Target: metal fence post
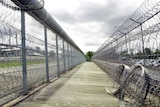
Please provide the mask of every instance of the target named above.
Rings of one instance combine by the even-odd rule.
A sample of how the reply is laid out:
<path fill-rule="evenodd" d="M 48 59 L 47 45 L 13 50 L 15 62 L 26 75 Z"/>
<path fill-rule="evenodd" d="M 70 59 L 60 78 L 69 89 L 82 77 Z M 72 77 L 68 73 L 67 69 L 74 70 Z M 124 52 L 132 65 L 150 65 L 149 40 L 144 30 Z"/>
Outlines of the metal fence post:
<path fill-rule="evenodd" d="M 70 54 L 70 68 L 72 68 L 72 48 L 70 44 L 70 52 L 69 50 Z"/>
<path fill-rule="evenodd" d="M 73 49 L 72 54 L 73 58 L 72 61 L 73 59 L 72 63 L 73 61 L 73 66 L 75 66 L 75 59 L 74 50 L 74 46 Z"/>
<path fill-rule="evenodd" d="M 64 38 L 63 40 L 63 54 L 64 66 L 64 73 L 66 71 L 66 67 L 65 60 L 65 49 L 64 42 Z"/>
<path fill-rule="evenodd" d="M 71 52 L 70 51 L 71 57 L 71 69 L 73 65 L 73 60 L 72 62 L 73 56 L 73 52 L 72 54 L 73 50 L 72 49 L 73 49 L 71 45 Z"/>
<path fill-rule="evenodd" d="M 27 78 L 27 72 L 26 57 L 26 46 L 25 39 L 26 41 L 25 34 L 25 12 L 23 11 L 21 11 L 21 34 L 22 38 L 21 36 L 22 50 L 22 67 L 23 81 L 23 93 L 24 95 L 28 93 L 28 90 L 27 85 L 28 87 Z"/>
<path fill-rule="evenodd" d="M 142 24 L 144 23 L 137 22 L 136 20 L 135 20 L 131 18 L 128 18 L 131 20 L 140 25 L 141 35 L 141 40 L 142 46 L 143 58 L 143 62 L 145 66 L 146 60 L 145 61 L 146 54 L 144 46 L 144 39 L 143 35 L 144 37 L 143 30 Z"/>
<path fill-rule="evenodd" d="M 72 46 L 70 46 L 71 48 L 71 69 L 73 66 L 73 50 Z"/>
<path fill-rule="evenodd" d="M 70 68 L 72 68 L 72 48 L 70 44 L 70 52 L 69 50 L 70 54 Z"/>
<path fill-rule="evenodd" d="M 67 47 L 68 59 L 68 69 L 70 69 L 70 62 L 69 49 L 69 44 L 67 42 Z"/>
<path fill-rule="evenodd" d="M 57 66 L 57 76 L 58 78 L 60 74 L 59 65 L 59 57 L 58 44 L 58 35 L 56 33 L 56 54 Z"/>
<path fill-rule="evenodd" d="M 72 61 L 74 67 L 75 61 L 74 50 L 74 46 L 72 49 Z"/>
<path fill-rule="evenodd" d="M 46 82 L 49 83 L 49 73 L 48 60 L 48 46 L 47 33 L 47 29 L 44 25 L 44 29 L 45 39 L 45 59 L 46 63 L 45 61 L 46 65 Z"/>
<path fill-rule="evenodd" d="M 143 35 L 144 37 L 143 32 L 142 24 L 140 24 L 141 32 L 142 45 L 143 58 L 143 63 L 145 64 L 146 62 L 145 58 L 146 60 L 145 56 L 146 58 L 146 54 L 144 46 L 144 39 Z"/>

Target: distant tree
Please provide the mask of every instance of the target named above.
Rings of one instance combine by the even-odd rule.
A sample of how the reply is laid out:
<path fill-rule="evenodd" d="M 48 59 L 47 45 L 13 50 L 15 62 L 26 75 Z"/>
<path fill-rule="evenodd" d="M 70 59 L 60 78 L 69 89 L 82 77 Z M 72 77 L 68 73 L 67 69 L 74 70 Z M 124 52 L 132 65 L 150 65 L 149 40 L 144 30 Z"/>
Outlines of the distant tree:
<path fill-rule="evenodd" d="M 136 58 L 137 59 L 138 58 L 139 59 L 140 57 L 141 59 L 143 54 L 140 50 L 132 56 L 134 57 L 132 58 Z"/>
<path fill-rule="evenodd" d="M 147 55 L 151 55 L 152 53 L 151 49 L 147 48 L 145 48 L 145 54 Z"/>
<path fill-rule="evenodd" d="M 121 51 L 120 54 L 122 56 L 128 56 L 128 51 Z"/>
<path fill-rule="evenodd" d="M 36 51 L 39 52 L 41 50 L 40 47 L 35 47 Z"/>
<path fill-rule="evenodd" d="M 134 55 L 132 51 L 130 54 L 132 57 Z"/>
<path fill-rule="evenodd" d="M 153 53 L 156 54 L 160 54 L 160 50 L 156 49 L 157 50 Z"/>
<path fill-rule="evenodd" d="M 56 53 L 54 51 L 50 51 L 49 53 L 49 57 L 55 57 Z"/>
<path fill-rule="evenodd" d="M 140 56 L 138 55 L 143 55 L 143 54 L 140 50 L 135 54 L 137 55 Z"/>
<path fill-rule="evenodd" d="M 87 61 L 91 61 L 92 55 L 93 57 L 94 52 L 90 51 L 89 50 L 86 54 L 86 57 Z"/>

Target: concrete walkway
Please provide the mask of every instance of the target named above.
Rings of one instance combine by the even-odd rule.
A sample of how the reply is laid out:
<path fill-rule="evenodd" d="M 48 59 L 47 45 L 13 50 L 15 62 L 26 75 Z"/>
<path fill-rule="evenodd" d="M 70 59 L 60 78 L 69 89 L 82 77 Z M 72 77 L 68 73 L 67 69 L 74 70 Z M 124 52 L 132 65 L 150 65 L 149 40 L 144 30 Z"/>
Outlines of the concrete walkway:
<path fill-rule="evenodd" d="M 54 82 L 50 84 L 41 90 L 24 101 L 15 106 L 16 107 L 117 107 L 118 101 L 118 99 L 107 94 L 105 90 L 104 90 L 106 85 L 109 86 L 111 81 L 107 74 L 101 70 L 98 66 L 91 62 L 86 62 L 81 65 L 78 66 Z"/>

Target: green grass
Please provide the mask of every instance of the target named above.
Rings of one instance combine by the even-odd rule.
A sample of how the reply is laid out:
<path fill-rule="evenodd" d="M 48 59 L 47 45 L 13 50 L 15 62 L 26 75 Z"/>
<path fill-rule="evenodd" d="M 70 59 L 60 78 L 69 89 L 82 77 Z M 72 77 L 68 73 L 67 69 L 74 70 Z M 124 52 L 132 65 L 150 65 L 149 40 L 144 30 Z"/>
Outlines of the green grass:
<path fill-rule="evenodd" d="M 13 61 L 11 62 L 0 62 L 0 68 L 4 68 L 11 67 L 21 66 L 22 64 L 22 63 L 17 61 Z M 45 63 L 45 61 L 27 61 L 27 65 L 41 64 Z"/>

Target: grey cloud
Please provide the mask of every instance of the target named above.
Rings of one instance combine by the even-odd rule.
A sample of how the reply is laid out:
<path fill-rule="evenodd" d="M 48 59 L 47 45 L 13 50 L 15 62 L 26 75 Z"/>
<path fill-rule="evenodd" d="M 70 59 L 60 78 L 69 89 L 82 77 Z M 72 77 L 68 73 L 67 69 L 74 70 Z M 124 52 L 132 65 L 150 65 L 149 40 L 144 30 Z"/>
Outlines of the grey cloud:
<path fill-rule="evenodd" d="M 87 4 L 82 3 L 82 5 L 73 12 L 75 13 L 71 13 L 65 10 L 53 11 L 52 14 L 59 19 L 64 22 L 71 23 L 69 22 L 75 23 L 82 22 L 86 23 L 84 22 L 93 22 L 91 21 L 97 22 L 112 21 L 115 17 L 119 17 L 119 15 L 120 13 L 123 17 L 123 11 L 124 13 L 128 13 L 129 12 L 125 12 L 126 10 L 128 11 L 129 9 L 125 9 L 125 11 L 124 10 L 119 4 L 121 4 L 119 0 L 119 2 L 116 2 L 112 0 L 107 0 L 107 2 L 103 5 L 98 5 L 93 3 Z"/>
<path fill-rule="evenodd" d="M 128 17 L 128 13 L 129 13 L 134 9 L 127 7 L 123 7 L 122 2 L 123 1 L 119 0 L 120 1 L 116 2 L 113 0 L 107 0 L 105 4 L 101 5 L 98 5 L 94 3 L 83 3 L 82 1 L 82 5 L 78 8 L 72 13 L 71 13 L 68 11 L 64 10 L 54 11 L 52 12 L 53 16 L 54 16 L 59 20 L 65 23 L 72 24 L 73 27 L 76 24 L 80 23 L 93 22 L 97 22 L 97 26 L 101 26 L 102 29 L 101 28 L 102 33 L 103 31 L 107 33 L 107 35 L 113 33 L 113 30 L 115 30 L 114 26 L 118 26 Z M 101 23 L 105 23 L 103 24 L 101 25 Z"/>
<path fill-rule="evenodd" d="M 62 11 L 56 11 L 58 12 L 53 11 L 52 10 L 51 15 L 54 16 L 59 20 L 63 22 L 71 23 L 75 23 L 76 21 L 75 17 L 74 16 L 74 15 L 69 12 L 65 10 L 60 10 Z"/>
<path fill-rule="evenodd" d="M 76 9 L 72 12 L 67 11 L 67 8 L 66 10 L 62 10 L 52 11 L 53 16 L 55 17 L 62 22 L 66 24 L 66 26 L 69 26 L 68 29 L 71 30 L 78 32 L 80 36 L 85 40 L 84 45 L 89 46 L 98 46 L 103 43 L 99 42 L 100 41 L 104 40 L 112 34 L 117 28 L 113 27 L 116 26 L 120 26 L 127 18 L 136 8 L 134 6 L 126 5 L 123 4 L 124 0 L 106 0 L 106 1 L 103 5 L 92 3 L 94 2 L 87 2 L 84 0 L 85 2 L 82 0 L 81 5 L 81 6 Z M 81 24 L 85 23 L 91 23 L 94 22 L 95 24 L 95 26 L 88 26 L 90 27 L 95 29 L 96 30 L 91 30 L 87 28 L 85 27 L 87 26 L 81 26 Z M 73 37 L 74 35 L 70 35 L 75 39 L 79 37 Z M 94 27 L 98 26 L 95 28 Z"/>
<path fill-rule="evenodd" d="M 85 41 L 84 39 L 84 44 L 87 46 L 96 46 L 102 44 L 102 40 L 101 42 L 102 38 L 99 38 L 99 36 L 95 37 L 90 37 L 92 36 L 88 37 Z"/>
<path fill-rule="evenodd" d="M 110 1 L 107 2 L 103 5 L 99 5 L 91 3 L 92 4 L 85 5 L 81 5 L 83 6 L 79 8 L 79 11 L 83 11 L 78 13 L 81 13 L 77 15 L 79 16 L 80 18 L 81 16 L 81 20 L 84 21 L 99 21 L 97 22 L 108 21 L 106 20 L 114 16 L 115 13 L 116 15 L 117 11 L 115 10 L 118 10 L 119 6 L 117 3 L 110 0 Z M 114 9 L 112 8 L 115 7 Z"/>
<path fill-rule="evenodd" d="M 85 45 L 88 46 L 95 46 L 103 44 L 101 43 L 95 43 L 97 42 L 93 43 L 95 42 L 91 43 L 93 42 L 90 43 L 86 42 Z"/>

